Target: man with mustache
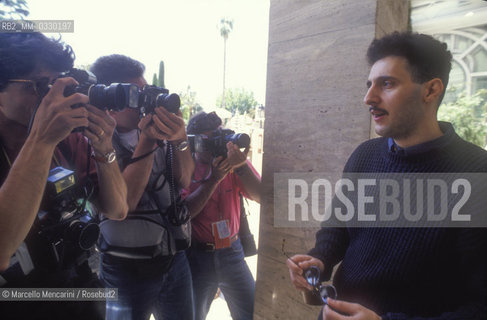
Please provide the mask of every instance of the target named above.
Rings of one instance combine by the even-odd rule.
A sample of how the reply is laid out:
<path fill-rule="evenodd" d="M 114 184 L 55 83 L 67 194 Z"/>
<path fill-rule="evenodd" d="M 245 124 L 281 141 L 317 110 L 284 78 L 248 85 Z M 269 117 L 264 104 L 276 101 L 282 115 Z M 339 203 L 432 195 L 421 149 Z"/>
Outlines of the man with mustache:
<path fill-rule="evenodd" d="M 312 289 L 303 276 L 303 272 L 313 265 L 320 269 L 322 281 L 330 279 L 334 266 L 341 262 L 333 279 L 340 300 L 328 299 L 320 318 L 328 320 L 351 319 L 483 319 L 487 318 L 486 305 L 487 242 L 485 230 L 480 228 L 353 228 L 346 226 L 342 228 L 323 228 L 317 233 L 315 247 L 306 255 L 296 255 L 286 261 L 291 279 L 297 289 L 305 291 Z M 437 111 L 444 95 L 448 82 L 452 56 L 444 44 L 427 35 L 397 32 L 373 41 L 369 47 L 367 57 L 371 67 L 364 101 L 373 117 L 376 133 L 383 137 L 364 142 L 353 153 L 344 168 L 344 173 L 428 173 L 487 172 L 487 151 L 460 139 L 451 124 L 437 120 Z"/>

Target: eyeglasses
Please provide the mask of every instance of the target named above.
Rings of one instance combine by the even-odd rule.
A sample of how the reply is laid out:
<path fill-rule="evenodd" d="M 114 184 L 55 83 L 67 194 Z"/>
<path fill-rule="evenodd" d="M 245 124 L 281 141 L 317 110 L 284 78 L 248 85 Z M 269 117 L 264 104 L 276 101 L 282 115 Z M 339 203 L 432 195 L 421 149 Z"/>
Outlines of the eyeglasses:
<path fill-rule="evenodd" d="M 33 88 L 35 93 L 39 96 L 43 96 L 48 91 L 50 82 L 50 78 L 44 77 L 37 80 L 19 79 L 14 79 L 8 80 L 8 82 L 15 83 L 21 83 L 28 84 Z"/>
<path fill-rule="evenodd" d="M 317 296 L 321 297 L 321 299 L 325 305 L 329 304 L 327 298 L 336 299 L 337 295 L 336 288 L 332 285 L 322 285 L 320 281 L 320 269 L 316 266 L 310 266 L 309 268 L 303 271 L 303 276 L 306 280 L 308 284 L 312 286 L 312 293 Z M 299 265 L 288 255 L 284 249 L 285 243 L 285 239 L 283 239 L 281 251 L 289 260 L 299 267 Z"/>

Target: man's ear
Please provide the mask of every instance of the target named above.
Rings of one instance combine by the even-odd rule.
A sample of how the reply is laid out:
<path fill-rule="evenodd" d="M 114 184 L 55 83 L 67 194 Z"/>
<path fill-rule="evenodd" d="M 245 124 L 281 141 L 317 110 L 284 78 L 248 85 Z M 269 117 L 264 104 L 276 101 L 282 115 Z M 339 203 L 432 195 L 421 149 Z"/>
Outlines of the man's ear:
<path fill-rule="evenodd" d="M 424 88 L 423 99 L 426 103 L 430 103 L 439 99 L 444 90 L 444 86 L 440 78 L 435 78 L 425 83 L 424 84 Z"/>

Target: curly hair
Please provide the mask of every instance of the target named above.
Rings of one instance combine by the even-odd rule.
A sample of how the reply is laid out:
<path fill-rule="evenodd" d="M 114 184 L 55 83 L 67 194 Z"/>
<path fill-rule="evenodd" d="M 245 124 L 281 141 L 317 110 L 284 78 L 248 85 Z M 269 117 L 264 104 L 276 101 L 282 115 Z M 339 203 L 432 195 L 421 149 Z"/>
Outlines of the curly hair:
<path fill-rule="evenodd" d="M 447 49 L 447 44 L 437 40 L 431 36 L 423 34 L 408 32 L 395 32 L 378 39 L 373 40 L 368 49 L 367 54 L 367 58 L 370 65 L 372 65 L 379 60 L 389 56 L 396 56 L 405 58 L 407 61 L 412 80 L 417 83 L 423 83 L 432 79 L 437 78 L 441 79 L 446 90 L 449 80 L 449 75 L 451 68 L 452 53 Z M 445 91 L 444 91 L 440 98 L 441 103 Z"/>
<path fill-rule="evenodd" d="M 90 68 L 90 71 L 94 73 L 97 78 L 98 82 L 107 85 L 116 82 L 128 82 L 129 80 L 143 76 L 145 69 L 144 64 L 127 56 L 119 54 L 110 55 L 99 57 Z"/>
<path fill-rule="evenodd" d="M 203 111 L 201 111 L 190 118 L 188 122 L 187 129 L 187 134 L 200 134 L 206 131 L 211 131 L 217 129 L 222 123 L 221 118 L 214 112 L 207 113 Z"/>
<path fill-rule="evenodd" d="M 64 72 L 70 70 L 73 66 L 75 56 L 71 47 L 60 40 L 48 38 L 41 33 L 35 32 L 29 33 L 0 33 L 0 91 L 4 90 L 8 84 L 8 80 L 25 77 L 31 74 L 39 64 L 53 72 Z"/>

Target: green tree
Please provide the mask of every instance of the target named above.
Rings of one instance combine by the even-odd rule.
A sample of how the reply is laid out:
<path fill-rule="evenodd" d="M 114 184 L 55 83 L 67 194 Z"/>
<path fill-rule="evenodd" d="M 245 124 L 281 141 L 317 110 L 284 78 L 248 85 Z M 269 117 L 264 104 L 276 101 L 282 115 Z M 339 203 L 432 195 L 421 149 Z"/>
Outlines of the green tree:
<path fill-rule="evenodd" d="M 157 86 L 158 86 L 159 82 L 158 78 L 156 73 L 153 74 L 152 85 Z"/>
<path fill-rule="evenodd" d="M 165 75 L 164 62 L 162 61 L 160 61 L 159 69 L 158 82 L 158 86 L 165 88 Z"/>
<path fill-rule="evenodd" d="M 228 89 L 225 93 L 225 109 L 226 109 L 232 112 L 233 115 L 237 113 L 242 114 L 246 112 L 252 116 L 254 116 L 255 112 L 255 106 L 260 104 L 255 100 L 253 92 L 249 92 L 242 88 L 236 89 Z M 217 100 L 217 105 L 221 105 L 223 98 L 221 95 Z"/>
<path fill-rule="evenodd" d="M 196 92 L 191 90 L 189 84 L 185 92 L 183 92 L 179 93 L 179 94 L 181 101 L 181 109 L 183 116 L 184 120 L 187 122 L 192 115 L 198 112 L 203 110 L 203 109 L 197 100 L 196 96 Z"/>
<path fill-rule="evenodd" d="M 459 94 L 457 101 L 446 103 L 440 107 L 438 113 L 438 119 L 451 122 L 459 136 L 466 140 L 479 146 L 485 149 L 487 142 L 487 89 L 480 89 L 475 95 L 468 97 L 464 94 Z"/>
<path fill-rule="evenodd" d="M 230 20 L 226 18 L 222 18 L 219 25 L 220 31 L 220 35 L 223 37 L 224 41 L 224 47 L 223 68 L 223 92 L 222 94 L 223 98 L 221 102 L 221 107 L 225 109 L 225 92 L 226 70 L 226 45 L 229 34 L 233 29 L 233 20 Z"/>
<path fill-rule="evenodd" d="M 21 20 L 29 15 L 29 12 L 26 0 L 0 0 L 0 20 L 13 19 L 11 20 L 17 19 Z"/>
<path fill-rule="evenodd" d="M 164 62 L 162 61 L 160 61 L 159 69 L 159 73 L 158 76 L 155 72 L 153 75 L 152 84 L 153 85 L 165 88 L 164 77 Z"/>

